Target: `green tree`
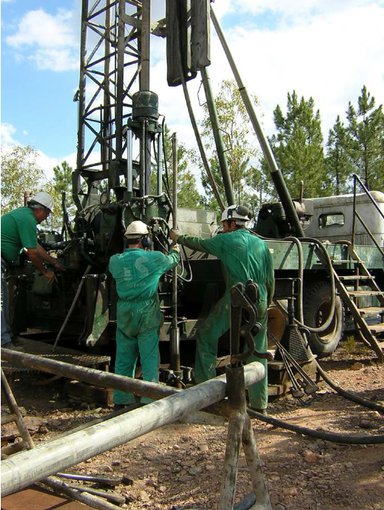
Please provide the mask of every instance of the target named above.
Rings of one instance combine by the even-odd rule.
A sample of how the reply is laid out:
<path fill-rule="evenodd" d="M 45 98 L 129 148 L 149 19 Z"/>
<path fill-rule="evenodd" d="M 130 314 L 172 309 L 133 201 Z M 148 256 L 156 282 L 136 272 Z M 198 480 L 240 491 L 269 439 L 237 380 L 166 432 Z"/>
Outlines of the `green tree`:
<path fill-rule="evenodd" d="M 247 112 L 236 84 L 233 80 L 224 80 L 215 101 L 218 119 L 230 176 L 232 182 L 234 198 L 237 203 L 242 203 L 255 208 L 266 187 L 267 181 L 259 163 L 260 151 L 252 144 L 253 133 Z M 222 199 L 226 203 L 223 181 L 216 154 L 216 148 L 207 105 L 205 105 L 205 112 L 202 124 L 203 128 L 202 136 L 207 152 L 210 168 Z M 206 193 L 206 205 L 213 209 L 218 211 L 218 206 L 214 197 L 209 179 L 204 170 L 201 170 L 202 183 Z M 253 104 L 257 106 L 258 102 L 257 97 L 252 97 Z"/>
<path fill-rule="evenodd" d="M 348 121 L 347 130 L 349 138 L 349 153 L 354 172 L 362 178 L 365 185 L 372 190 L 377 189 L 381 190 L 384 182 L 384 114 L 381 105 L 375 109 L 375 99 L 367 90 L 366 86 L 363 86 L 361 93 L 358 99 L 358 105 L 356 110 L 350 101 L 346 112 Z"/>
<path fill-rule="evenodd" d="M 287 112 L 285 116 L 279 104 L 274 111 L 274 118 L 277 134 L 271 137 L 270 142 L 278 165 L 285 179 L 288 189 L 293 197 L 299 196 L 301 183 L 303 180 L 306 197 L 322 196 L 328 193 L 330 184 L 326 174 L 325 162 L 323 148 L 323 136 L 321 130 L 321 123 L 319 111 L 314 110 L 315 106 L 313 98 L 306 100 L 302 97 L 299 101 L 298 94 L 294 91 L 287 94 Z"/>
<path fill-rule="evenodd" d="M 337 116 L 336 122 L 333 128 L 329 132 L 327 144 L 327 153 L 325 163 L 326 163 L 327 173 L 331 180 L 331 193 L 338 195 L 350 191 L 350 177 L 353 172 L 349 151 L 350 141 L 347 130 L 341 121 L 339 116 Z"/>
<path fill-rule="evenodd" d="M 36 161 L 38 153 L 35 149 L 30 146 L 16 146 L 9 150 L 1 150 L 1 206 L 3 214 L 13 209 L 24 205 L 24 193 L 32 194 L 38 191 L 42 188 L 44 175 L 43 171 L 38 165 Z"/>

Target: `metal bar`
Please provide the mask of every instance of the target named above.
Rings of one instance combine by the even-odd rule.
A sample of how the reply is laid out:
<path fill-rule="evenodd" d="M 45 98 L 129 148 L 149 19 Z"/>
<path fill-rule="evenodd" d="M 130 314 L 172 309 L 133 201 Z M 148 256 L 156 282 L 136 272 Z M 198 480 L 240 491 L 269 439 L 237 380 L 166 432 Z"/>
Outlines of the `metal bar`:
<path fill-rule="evenodd" d="M 247 91 L 243 83 L 220 26 L 211 6 L 211 18 L 217 34 L 221 43 L 233 73 L 239 89 L 239 91 L 258 139 L 265 158 L 266 159 L 270 170 L 271 176 L 290 223 L 295 235 L 303 238 L 304 232 L 299 220 L 296 210 L 293 205 L 293 203 L 281 172 L 278 167 L 267 139 L 265 136 L 257 117 Z"/>
<path fill-rule="evenodd" d="M 354 215 L 354 219 L 356 217 L 361 223 L 369 236 L 372 240 L 375 245 L 384 257 L 384 251 L 382 247 L 379 244 L 369 228 L 357 210 L 356 210 Z M 355 234 L 352 241 L 352 246 L 354 249 L 355 245 Z"/>
<path fill-rule="evenodd" d="M 178 292 L 177 283 L 177 266 L 173 269 L 172 280 L 172 302 L 173 314 L 171 326 L 170 345 L 171 352 L 170 355 L 170 362 L 171 368 L 175 373 L 176 377 L 181 375 L 180 366 L 180 342 L 179 331 L 177 321 Z M 172 139 L 172 155 L 173 171 L 172 194 L 172 225 L 175 230 L 177 227 L 177 187 L 178 165 L 177 151 L 178 151 L 177 135 L 173 132 Z"/>
<path fill-rule="evenodd" d="M 100 485 L 111 487 L 114 487 L 119 484 L 122 483 L 125 477 L 122 476 L 118 477 L 110 477 L 100 476 L 86 475 L 67 473 L 57 473 L 56 475 L 62 478 L 66 478 L 71 480 L 84 481 L 95 483 L 97 483 Z"/>
<path fill-rule="evenodd" d="M 221 400 L 226 396 L 226 376 L 222 375 L 216 378 L 182 391 L 176 394 L 113 418 L 105 422 L 91 426 L 85 430 L 77 432 L 41 445 L 32 450 L 18 453 L 9 458 L 2 461 L 2 478 L 1 483 L 2 497 L 18 491 L 57 472 L 86 460 L 94 456 L 116 447 L 158 428 L 168 424 Z M 265 369 L 260 363 L 255 362 L 245 366 L 245 386 L 247 387 L 261 380 L 265 375 Z"/>
<path fill-rule="evenodd" d="M 157 399 L 172 395 L 177 391 L 173 388 L 150 382 L 142 381 L 111 373 L 95 369 L 73 365 L 72 364 L 46 358 L 35 355 L 2 348 L 1 353 L 2 359 L 20 366 L 24 366 L 31 368 L 58 375 L 71 379 L 75 379 L 81 381 L 100 387 L 110 388 L 116 390 L 135 393 L 139 395 Z"/>
<path fill-rule="evenodd" d="M 201 159 L 213 192 L 221 211 L 223 211 L 225 207 L 216 182 L 212 173 L 204 148 L 197 124 L 196 118 L 194 114 L 187 86 L 182 75 L 182 81 L 183 91 L 189 115 L 191 123 L 194 133 L 198 147 Z"/>
<path fill-rule="evenodd" d="M 116 67 L 114 71 L 116 74 L 116 98 L 117 96 L 115 107 L 115 137 L 116 159 L 121 161 L 123 153 L 122 145 L 123 137 L 123 108 L 125 91 L 124 88 L 124 62 L 125 54 L 124 56 L 125 44 L 125 24 L 122 16 L 125 14 L 125 0 L 119 0 L 117 22 L 117 58 L 115 62 Z M 107 164 L 110 165 L 110 154 Z M 104 76 L 108 76 L 106 72 Z M 109 95 L 109 89 L 107 93 Z"/>
<path fill-rule="evenodd" d="M 233 187 L 225 153 L 224 146 L 219 127 L 217 111 L 210 85 L 209 76 L 206 68 L 202 68 L 201 71 L 202 80 L 207 101 L 208 110 L 216 147 L 217 154 L 220 166 L 226 196 L 227 204 L 230 205 L 234 204 Z"/>
<path fill-rule="evenodd" d="M 84 492 L 99 497 L 104 498 L 114 504 L 121 505 L 126 502 L 126 498 L 120 495 L 115 492 L 109 492 L 91 487 L 75 484 L 77 483 L 67 483 L 67 486 L 72 489 L 79 492 L 84 493 Z"/>
<path fill-rule="evenodd" d="M 23 418 L 21 414 L 15 398 L 3 371 L 1 368 L 1 383 L 2 389 L 6 398 L 8 406 L 16 423 L 24 444 L 28 448 L 33 448 L 34 444 L 30 434 L 27 427 L 25 426 Z M 4 451 L 2 448 L 2 454 Z"/>
<path fill-rule="evenodd" d="M 140 90 L 150 90 L 150 29 L 151 7 L 151 0 L 143 0 L 142 5 L 141 38 L 140 36 L 141 50 L 141 58 L 140 81 Z"/>
<path fill-rule="evenodd" d="M 121 508 L 119 504 L 119 507 L 101 498 L 86 492 L 81 492 L 71 487 L 66 483 L 54 477 L 51 476 L 41 482 L 46 485 L 47 485 L 56 491 L 65 495 L 73 499 L 81 502 L 98 510 L 117 510 Z"/>
<path fill-rule="evenodd" d="M 90 271 L 92 267 L 91 265 L 88 265 L 82 277 L 77 290 L 67 314 L 61 327 L 57 335 L 54 343 L 52 348 L 52 352 L 55 352 L 58 343 L 64 330 L 73 311 L 81 292 L 83 285 L 84 287 L 85 278 Z"/>
<path fill-rule="evenodd" d="M 157 176 L 156 191 L 159 197 L 162 193 L 162 179 L 164 166 L 163 157 L 163 152 L 162 133 L 157 134 Z"/>
<path fill-rule="evenodd" d="M 133 135 L 132 131 L 129 127 L 126 134 L 127 138 L 127 188 L 128 198 L 130 199 L 132 198 L 133 188 L 133 152 L 132 148 L 133 144 L 133 138 L 132 140 Z"/>
<path fill-rule="evenodd" d="M 353 249 L 355 245 L 355 239 L 356 219 L 356 204 L 357 200 L 356 193 L 357 183 L 356 176 L 354 173 L 353 180 L 353 204 L 352 225 L 352 232 L 351 239 Z"/>

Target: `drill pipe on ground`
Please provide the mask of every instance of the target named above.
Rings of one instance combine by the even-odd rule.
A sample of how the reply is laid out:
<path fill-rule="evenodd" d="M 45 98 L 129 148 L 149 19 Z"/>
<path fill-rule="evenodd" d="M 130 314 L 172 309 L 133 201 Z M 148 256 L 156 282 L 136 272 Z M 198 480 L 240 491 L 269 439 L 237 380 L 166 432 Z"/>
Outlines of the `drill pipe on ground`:
<path fill-rule="evenodd" d="M 177 393 L 145 406 L 123 414 L 106 421 L 38 446 L 32 450 L 20 452 L 2 461 L 1 468 L 2 473 L 1 488 L 3 496 L 16 492 L 57 472 L 84 461 L 94 456 L 118 446 L 158 428 L 184 418 L 188 415 L 213 404 L 225 398 L 226 394 L 226 375 L 218 377 Z M 265 376 L 265 368 L 258 362 L 254 362 L 247 365 L 244 370 L 246 388 L 259 381 Z"/>
<path fill-rule="evenodd" d="M 72 379 L 85 382 L 95 386 L 134 393 L 138 395 L 156 399 L 165 397 L 174 394 L 177 390 L 173 388 L 150 382 L 142 381 L 111 373 L 95 369 L 73 365 L 72 364 L 35 355 L 1 348 L 1 358 L 17 365 L 35 369 Z"/>

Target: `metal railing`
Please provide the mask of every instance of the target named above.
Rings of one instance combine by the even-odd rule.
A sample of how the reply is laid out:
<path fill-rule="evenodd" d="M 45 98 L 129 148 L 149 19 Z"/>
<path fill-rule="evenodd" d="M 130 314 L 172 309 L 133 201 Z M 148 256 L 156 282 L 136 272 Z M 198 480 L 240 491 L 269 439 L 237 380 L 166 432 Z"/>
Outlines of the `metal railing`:
<path fill-rule="evenodd" d="M 366 195 L 369 199 L 378 212 L 380 216 L 384 219 L 384 214 L 381 210 L 371 193 L 361 180 L 357 174 L 353 174 L 353 212 L 352 235 L 352 247 L 356 246 L 355 245 L 356 225 L 356 220 L 358 219 L 373 242 L 374 244 L 384 257 L 384 250 L 379 244 L 369 228 L 359 213 L 357 209 L 357 184 L 359 184 L 361 189 Z"/>

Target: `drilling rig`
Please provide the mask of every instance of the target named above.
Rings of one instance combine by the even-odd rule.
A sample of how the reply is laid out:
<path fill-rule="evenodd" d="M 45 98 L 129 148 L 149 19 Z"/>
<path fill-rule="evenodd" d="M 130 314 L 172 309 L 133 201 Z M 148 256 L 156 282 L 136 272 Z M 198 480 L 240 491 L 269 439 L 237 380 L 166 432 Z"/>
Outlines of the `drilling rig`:
<path fill-rule="evenodd" d="M 13 326 L 16 331 L 43 330 L 58 343 L 74 342 L 78 346 L 98 352 L 114 344 L 116 312 L 116 294 L 113 282 L 107 271 L 110 256 L 124 249 L 124 230 L 133 220 L 140 219 L 149 225 L 155 249 L 166 252 L 169 246 L 168 233 L 170 223 L 180 225 L 184 233 L 189 233 L 178 210 L 174 183 L 178 180 L 174 164 L 172 180 L 164 153 L 165 120 L 159 112 L 159 99 L 150 82 L 151 42 L 154 36 L 166 37 L 168 86 L 181 86 L 189 105 L 187 82 L 201 76 L 214 133 L 227 205 L 217 196 L 220 208 L 235 203 L 207 72 L 210 61 L 210 33 L 212 21 L 230 63 L 275 185 L 280 202 L 262 206 L 255 227 L 256 232 L 266 238 L 273 256 L 276 280 L 276 302 L 286 302 L 286 308 L 277 307 L 274 319 L 278 324 L 272 336 L 287 336 L 286 345 L 288 351 L 297 351 L 297 323 L 305 330 L 304 336 L 315 355 L 324 356 L 334 351 L 342 337 L 345 311 L 352 315 L 365 342 L 383 359 L 383 324 L 384 300 L 383 251 L 380 246 L 371 246 L 366 264 L 367 249 L 350 243 L 322 243 L 318 239 L 305 237 L 304 227 L 312 215 L 302 208 L 302 201 L 292 200 L 258 121 L 215 16 L 208 0 L 167 0 L 166 17 L 155 24 L 151 21 L 151 0 L 82 0 L 81 24 L 80 81 L 75 97 L 78 107 L 77 162 L 72 184 L 72 197 L 77 210 L 74 220 L 70 222 L 63 200 L 63 228 L 60 235 L 41 234 L 41 241 L 47 250 L 55 251 L 67 269 L 58 279 L 57 285 L 49 288 L 27 262 L 21 272 L 12 272 L 14 287 Z M 180 355 L 186 376 L 193 357 L 187 347 L 193 346 L 196 324 L 223 293 L 224 285 L 219 260 L 191 253 L 184 254 L 185 274 L 165 275 L 159 289 L 165 320 L 160 336 L 162 359 L 172 369 L 180 369 Z M 213 212 L 189 211 L 189 223 L 194 225 L 193 235 L 210 235 L 209 225 L 214 219 Z M 379 319 L 372 328 L 365 319 L 370 307 Z M 296 357 L 302 363 L 309 362 L 307 352 L 300 347 Z M 370 306 L 359 306 L 358 300 L 363 293 Z M 196 135 L 196 121 L 189 110 Z"/>

